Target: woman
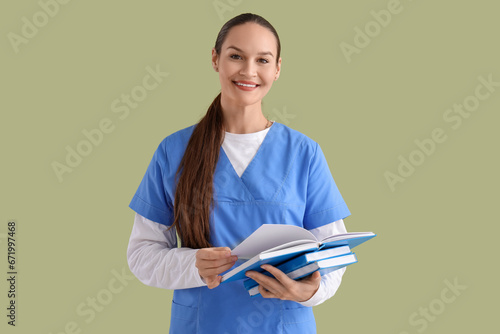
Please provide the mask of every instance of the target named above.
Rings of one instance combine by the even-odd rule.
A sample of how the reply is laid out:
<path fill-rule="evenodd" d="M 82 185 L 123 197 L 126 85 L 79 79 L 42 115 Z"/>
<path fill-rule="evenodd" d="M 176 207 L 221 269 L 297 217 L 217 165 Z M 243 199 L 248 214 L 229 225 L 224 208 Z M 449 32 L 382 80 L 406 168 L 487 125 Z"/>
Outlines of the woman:
<path fill-rule="evenodd" d="M 171 312 L 170 333 L 316 333 L 316 327 L 312 307 L 331 297 L 338 288 L 345 268 L 321 277 L 318 272 L 296 282 L 272 266 L 264 267 L 274 278 L 252 271 L 246 273 L 259 283 L 260 297 L 251 298 L 243 285 L 243 280 L 221 283 L 221 274 L 236 266 L 237 258 L 229 252 L 263 223 L 290 224 L 304 227 L 320 238 L 333 234 L 346 232 L 343 221 L 350 213 L 333 179 L 322 151 L 316 142 L 283 124 L 267 120 L 261 109 L 262 100 L 280 74 L 281 64 L 279 37 L 272 25 L 259 15 L 245 13 L 230 19 L 221 29 L 212 52 L 212 64 L 220 79 L 221 90 L 200 122 L 165 137 L 156 150 L 143 179 L 129 206 L 136 214 L 127 254 L 130 269 L 141 282 L 151 286 L 174 290 Z M 183 247 L 177 248 L 176 230 Z"/>

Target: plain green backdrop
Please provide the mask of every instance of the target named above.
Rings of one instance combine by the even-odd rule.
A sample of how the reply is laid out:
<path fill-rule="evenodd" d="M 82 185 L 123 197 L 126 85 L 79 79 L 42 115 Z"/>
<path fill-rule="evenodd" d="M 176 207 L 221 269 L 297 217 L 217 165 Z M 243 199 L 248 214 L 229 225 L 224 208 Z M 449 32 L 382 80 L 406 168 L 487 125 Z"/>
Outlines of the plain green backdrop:
<path fill-rule="evenodd" d="M 172 291 L 146 286 L 130 275 L 125 253 L 135 214 L 128 206 L 160 141 L 173 132 L 198 122 L 220 89 L 218 74 L 211 68 L 210 55 L 218 31 L 226 20 L 245 11 L 261 14 L 275 26 L 282 40 L 282 74 L 263 101 L 264 114 L 309 136 L 321 145 L 335 180 L 352 214 L 345 221 L 348 231 L 373 231 L 379 236 L 356 250 L 359 262 L 349 267 L 335 297 L 314 308 L 319 333 L 454 333 L 489 332 L 496 327 L 498 308 L 498 228 L 500 65 L 498 3 L 491 1 L 260 1 L 238 0 L 202 1 L 70 1 L 64 5 L 53 0 L 2 2 L 0 51 L 1 121 L 0 267 L 7 278 L 7 224 L 11 219 L 17 223 L 16 246 L 17 271 L 16 328 L 7 325 L 8 285 L 4 278 L 1 284 L 2 333 L 168 333 Z M 70 149 L 79 149 L 88 154 L 58 177 L 53 166 L 63 166 Z M 144 75 L 157 68 L 168 75 L 161 77 L 157 87 L 141 95 Z M 101 126 L 108 130 L 95 145 L 85 146 L 85 133 Z M 121 96 L 133 93 L 139 98 L 135 106 L 126 108 Z"/>

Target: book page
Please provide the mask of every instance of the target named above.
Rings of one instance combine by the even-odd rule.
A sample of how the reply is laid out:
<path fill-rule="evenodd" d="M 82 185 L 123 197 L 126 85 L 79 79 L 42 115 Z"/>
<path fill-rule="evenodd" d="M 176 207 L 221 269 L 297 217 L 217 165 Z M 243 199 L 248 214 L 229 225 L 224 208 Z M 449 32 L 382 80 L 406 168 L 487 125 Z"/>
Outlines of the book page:
<path fill-rule="evenodd" d="M 319 242 L 308 240 L 310 239 L 305 239 L 301 240 L 297 240 L 289 242 L 286 243 L 266 250 L 260 253 L 265 253 L 265 254 L 277 251 L 284 249 L 291 249 L 296 246 L 305 245 L 305 244 L 312 245 L 319 247 Z"/>
<path fill-rule="evenodd" d="M 374 233 L 370 232 L 350 232 L 346 233 L 338 234 L 331 236 L 327 237 L 320 241 L 323 243 L 326 243 L 331 241 L 342 240 L 346 240 L 355 238 L 364 237 L 374 236 Z"/>
<path fill-rule="evenodd" d="M 232 255 L 236 255 L 242 258 L 250 258 L 262 252 L 289 242 L 300 240 L 312 241 L 316 242 L 317 241 L 314 235 L 306 229 L 294 225 L 274 224 L 263 224 L 248 237 L 231 251 Z"/>

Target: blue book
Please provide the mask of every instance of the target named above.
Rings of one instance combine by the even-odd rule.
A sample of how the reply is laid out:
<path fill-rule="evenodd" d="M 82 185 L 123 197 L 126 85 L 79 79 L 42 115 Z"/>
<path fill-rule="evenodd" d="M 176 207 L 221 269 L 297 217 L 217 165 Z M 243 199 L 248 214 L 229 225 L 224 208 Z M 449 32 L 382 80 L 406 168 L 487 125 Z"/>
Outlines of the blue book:
<path fill-rule="evenodd" d="M 352 254 L 349 246 L 337 246 L 339 247 L 330 248 L 322 250 L 312 252 L 300 255 L 277 266 L 277 268 L 286 274 L 290 273 L 296 270 L 314 262 L 325 259 L 348 254 Z M 259 284 L 254 280 L 250 278 L 244 281 L 244 285 L 247 290 Z M 273 277 L 273 275 L 267 271 L 264 271 L 263 274 L 270 277 Z"/>
<path fill-rule="evenodd" d="M 343 246 L 349 246 L 351 249 L 368 240 L 376 236 L 373 232 L 353 232 L 334 235 L 328 237 L 322 240 L 317 240 L 311 232 L 299 226 L 279 224 L 263 224 L 255 231 L 231 251 L 232 255 L 238 255 L 238 260 L 234 266 L 223 274 L 221 283 L 234 281 L 241 279 L 247 279 L 245 272 L 249 270 L 254 270 L 260 272 L 265 272 L 259 267 L 264 264 L 269 264 L 276 266 L 300 255 L 328 248 Z"/>
<path fill-rule="evenodd" d="M 239 259 L 235 265 L 237 267 L 229 271 L 222 275 L 221 283 L 233 281 L 241 279 L 245 279 L 249 278 L 245 274 L 246 271 L 253 270 L 260 272 L 265 271 L 259 267 L 264 264 L 269 264 L 275 266 L 306 252 L 311 252 L 317 250 L 316 245 L 306 244 L 298 245 L 285 249 L 263 252 L 243 262 Z M 239 266 L 238 263 L 241 263 Z"/>
<path fill-rule="evenodd" d="M 297 280 L 305 277 L 315 272 L 315 271 L 319 271 L 322 276 L 342 268 L 346 266 L 357 262 L 356 254 L 351 252 L 351 253 L 338 256 L 321 260 L 315 261 L 302 267 L 287 273 L 287 276 L 292 279 Z M 248 292 L 252 298 L 260 294 L 258 289 L 258 285 L 247 288 Z"/>

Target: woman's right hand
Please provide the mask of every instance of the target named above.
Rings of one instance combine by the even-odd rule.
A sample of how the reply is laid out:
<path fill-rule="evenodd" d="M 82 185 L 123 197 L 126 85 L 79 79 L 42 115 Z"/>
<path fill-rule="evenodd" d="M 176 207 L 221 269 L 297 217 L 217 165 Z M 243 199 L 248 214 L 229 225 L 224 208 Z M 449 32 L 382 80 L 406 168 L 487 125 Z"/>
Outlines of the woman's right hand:
<path fill-rule="evenodd" d="M 218 286 L 221 282 L 222 276 L 217 276 L 221 273 L 231 268 L 235 263 L 238 257 L 236 256 L 231 256 L 231 250 L 227 247 L 212 247 L 206 248 L 199 249 L 196 253 L 196 261 L 195 265 L 198 269 L 200 276 L 204 279 L 207 284 L 208 288 L 212 289 Z"/>

